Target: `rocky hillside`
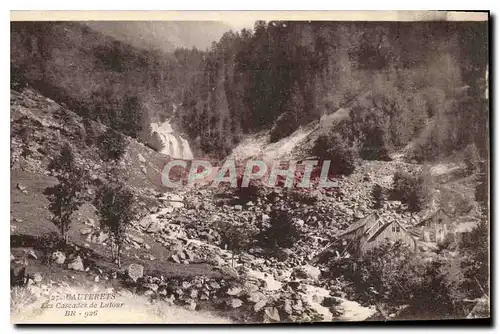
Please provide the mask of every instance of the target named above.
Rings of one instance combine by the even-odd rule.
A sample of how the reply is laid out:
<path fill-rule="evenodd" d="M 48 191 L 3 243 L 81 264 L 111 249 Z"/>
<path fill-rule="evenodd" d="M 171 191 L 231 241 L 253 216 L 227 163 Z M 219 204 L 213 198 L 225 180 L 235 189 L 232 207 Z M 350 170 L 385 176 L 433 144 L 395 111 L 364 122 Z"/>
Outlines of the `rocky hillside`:
<path fill-rule="evenodd" d="M 128 138 L 127 152 L 121 163 L 128 168 L 127 184 L 133 187 L 143 213 L 127 233 L 123 269 L 109 262 L 108 235 L 101 230 L 92 205 L 88 202 L 80 209 L 71 232 L 72 248 L 47 254 L 37 240 L 45 240 L 53 229 L 47 209 L 47 201 L 41 192 L 56 181 L 45 173 L 48 159 L 56 154 L 64 141 L 68 141 L 75 147 L 78 161 L 90 171 L 92 179 L 99 180 L 104 165 L 95 147 L 85 145 L 88 134 L 79 116 L 30 88 L 11 91 L 12 145 L 12 218 L 11 222 L 12 240 L 11 262 L 15 271 L 24 266 L 28 271 L 28 293 L 39 302 L 49 295 L 39 292 L 56 286 L 53 281 L 75 286 L 92 282 L 105 285 L 123 293 L 134 293 L 187 308 L 224 314 L 237 321 L 258 322 L 328 320 L 366 320 L 376 312 L 375 308 L 350 301 L 340 282 L 328 278 L 328 267 L 317 260 L 326 249 L 334 253 L 342 250 L 333 246 L 337 235 L 355 221 L 376 211 L 386 221 L 396 220 L 410 229 L 420 217 L 407 214 L 399 201 L 387 201 L 381 209 L 373 210 L 371 190 L 376 183 L 387 189 L 391 187 L 393 174 L 397 169 L 418 170 L 422 165 L 406 163 L 398 159 L 388 162 L 363 160 L 352 175 L 336 178 L 338 186 L 305 194 L 280 188 L 262 188 L 257 196 L 245 197 L 229 188 L 195 187 L 167 193 L 158 182 L 159 171 L 168 158 Z M 293 224 L 302 236 L 298 242 L 277 252 L 270 252 L 255 240 L 250 248 L 235 254 L 225 237 L 228 227 L 239 227 L 249 231 L 264 231 L 268 228 L 272 213 L 277 207 L 289 213 Z M 444 178 L 453 168 L 443 165 L 434 167 L 434 174 L 441 176 L 447 189 L 470 193 L 467 183 L 456 177 Z M 97 132 L 104 130 L 104 126 L 92 122 Z M 435 188 L 435 201 L 439 202 L 440 190 Z M 49 267 L 44 262 L 47 257 L 53 262 Z"/>

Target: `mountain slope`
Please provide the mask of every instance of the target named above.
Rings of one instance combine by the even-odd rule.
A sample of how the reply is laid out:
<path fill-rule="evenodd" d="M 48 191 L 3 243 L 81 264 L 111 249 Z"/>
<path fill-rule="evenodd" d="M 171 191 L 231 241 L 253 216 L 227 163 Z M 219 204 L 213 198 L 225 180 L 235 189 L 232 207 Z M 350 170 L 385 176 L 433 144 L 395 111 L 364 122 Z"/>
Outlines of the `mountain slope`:
<path fill-rule="evenodd" d="M 114 21 L 90 21 L 83 23 L 94 30 L 113 37 L 121 41 L 133 46 L 149 50 L 160 50 L 164 52 L 171 52 L 178 48 L 195 48 L 202 50 L 210 47 L 212 43 L 219 40 L 225 32 L 229 31 L 232 28 L 222 22 L 212 21 L 128 21 L 124 22 Z"/>

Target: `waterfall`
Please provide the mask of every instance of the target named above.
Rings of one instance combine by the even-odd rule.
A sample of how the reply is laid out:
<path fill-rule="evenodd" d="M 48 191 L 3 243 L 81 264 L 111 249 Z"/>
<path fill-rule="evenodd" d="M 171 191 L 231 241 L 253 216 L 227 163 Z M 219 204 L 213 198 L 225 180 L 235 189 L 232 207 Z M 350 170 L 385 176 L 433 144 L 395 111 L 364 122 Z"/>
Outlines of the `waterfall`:
<path fill-rule="evenodd" d="M 168 155 L 174 158 L 180 159 L 184 159 L 189 160 L 194 158 L 191 148 L 187 140 L 178 135 L 175 134 L 169 121 L 162 123 L 151 123 L 152 135 L 149 141 L 149 145 L 159 152 L 163 154 Z"/>

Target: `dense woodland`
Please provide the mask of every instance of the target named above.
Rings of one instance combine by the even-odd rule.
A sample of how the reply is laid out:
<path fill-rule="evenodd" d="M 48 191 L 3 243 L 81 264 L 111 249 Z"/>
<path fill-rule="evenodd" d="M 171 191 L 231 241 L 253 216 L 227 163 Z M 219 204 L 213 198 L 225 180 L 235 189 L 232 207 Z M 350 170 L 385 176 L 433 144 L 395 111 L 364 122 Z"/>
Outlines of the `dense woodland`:
<path fill-rule="evenodd" d="M 483 158 L 487 155 L 487 100 L 484 95 L 487 60 L 487 24 L 472 22 L 424 22 L 416 23 L 394 22 L 309 22 L 257 21 L 253 30 L 229 31 L 207 50 L 179 49 L 171 53 L 134 48 L 76 23 L 12 23 L 12 67 L 16 74 L 22 75 L 48 95 L 87 116 L 113 126 L 116 130 L 143 140 L 148 136 L 148 123 L 152 120 L 173 119 L 178 131 L 186 134 L 196 146 L 209 155 L 223 158 L 247 134 L 270 129 L 271 140 L 276 141 L 290 134 L 298 128 L 340 108 L 350 108 L 350 118 L 332 129 L 347 148 L 359 153 L 363 158 L 384 159 L 388 152 L 403 148 L 412 142 L 409 157 L 418 161 L 441 158 L 462 150 L 469 144 L 474 144 Z"/>

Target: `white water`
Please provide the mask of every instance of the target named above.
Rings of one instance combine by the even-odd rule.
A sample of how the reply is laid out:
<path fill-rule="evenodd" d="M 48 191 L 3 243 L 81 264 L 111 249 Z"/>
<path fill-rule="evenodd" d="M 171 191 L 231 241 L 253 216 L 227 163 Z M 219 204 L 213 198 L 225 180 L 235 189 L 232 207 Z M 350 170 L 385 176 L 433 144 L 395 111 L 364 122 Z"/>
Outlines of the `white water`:
<path fill-rule="evenodd" d="M 194 158 L 193 153 L 189 144 L 187 140 L 178 135 L 175 135 L 171 125 L 169 121 L 165 121 L 164 123 L 151 123 L 152 133 L 152 138 L 150 144 L 161 153 L 168 155 L 174 158 L 180 159 L 184 159 L 189 160 Z"/>

